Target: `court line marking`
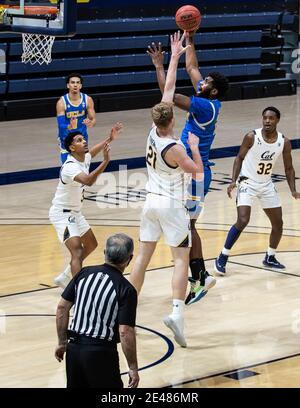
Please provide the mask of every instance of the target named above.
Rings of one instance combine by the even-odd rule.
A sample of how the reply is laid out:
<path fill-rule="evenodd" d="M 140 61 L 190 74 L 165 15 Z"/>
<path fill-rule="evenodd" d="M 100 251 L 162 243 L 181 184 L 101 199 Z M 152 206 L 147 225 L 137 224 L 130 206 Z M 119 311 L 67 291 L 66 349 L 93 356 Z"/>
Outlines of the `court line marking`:
<path fill-rule="evenodd" d="M 300 356 L 300 353 L 295 353 L 297 354 L 292 354 L 287 356 L 281 357 L 275 359 L 269 360 L 255 364 L 247 365 L 249 366 L 244 366 L 234 369 L 227 371 L 217 373 L 202 377 L 196 378 L 182 382 L 181 382 L 174 384 L 170 384 L 166 386 L 162 387 L 163 388 L 172 388 L 178 386 L 187 384 L 212 378 L 232 373 L 236 371 L 240 371 L 246 369 L 257 367 L 264 365 L 270 364 L 275 362 L 284 360 L 289 359 Z"/>
<path fill-rule="evenodd" d="M 267 267 L 263 267 L 252 265 L 242 263 L 238 262 L 228 261 L 228 263 L 230 263 L 247 267 L 264 270 L 267 271 L 276 273 L 300 278 L 300 275 L 296 274 L 288 273 L 289 272 L 280 271 L 273 269 L 268 269 Z M 294 252 L 300 252 L 298 251 L 281 251 L 284 252 L 289 252 L 287 253 Z M 246 254 L 249 255 L 253 255 L 251 254 Z M 279 250 L 278 253 L 280 253 Z"/>
<path fill-rule="evenodd" d="M 152 367 L 162 363 L 163 362 L 169 358 L 173 353 L 175 348 L 173 343 L 168 337 L 161 333 L 155 330 L 148 328 L 144 326 L 143 326 L 138 325 L 134 326 L 140 329 L 145 330 L 161 338 L 167 345 L 167 351 L 162 357 L 155 361 L 145 366 L 138 369 L 138 371 L 141 371 Z M 56 315 L 54 314 L 30 314 L 24 313 L 26 314 L 8 314 L 4 315 L 0 314 L 0 317 L 6 317 L 4 318 L 11 317 L 56 317 Z M 125 375 L 128 374 L 128 371 L 126 372 L 121 373 L 121 375 Z"/>
<path fill-rule="evenodd" d="M 11 224 L 0 224 L 0 228 L 2 226 L 6 227 L 7 226 L 52 226 L 52 224 L 50 223 L 43 224 L 41 223 L 35 224 L 31 223 L 21 224 L 13 223 L 9 223 Z M 108 226 L 117 227 L 121 227 L 136 228 L 140 226 L 138 225 L 127 225 L 121 224 L 123 225 L 111 224 L 91 224 L 91 227 L 110 227 Z M 244 230 L 243 233 L 246 234 L 256 234 L 269 235 L 269 231 L 265 232 L 260 232 Z M 224 232 L 224 230 L 222 229 L 205 229 L 200 227 L 201 224 L 196 224 L 197 228 L 201 230 L 206 231 Z M 288 237 L 299 238 L 300 236 L 296 235 L 287 234 L 283 233 L 282 236 L 284 237 Z M 251 226 L 247 226 L 250 228 L 260 228 L 265 229 L 269 228 L 270 231 L 272 229 L 268 227 Z M 291 231 L 300 232 L 300 230 L 287 228 L 282 230 L 284 231 Z M 215 224 L 217 225 L 232 226 L 232 224 Z M 86 216 L 87 221 L 89 221 L 94 220 L 87 217 Z M 123 220 L 126 221 L 135 221 L 133 220 Z M 210 224 L 206 224 L 204 225 L 208 225 Z M 112 221 L 114 221 L 113 218 Z"/>
<path fill-rule="evenodd" d="M 4 298 L 7 297 L 20 295 L 30 293 L 38 292 L 46 290 L 55 289 L 59 287 L 57 286 L 52 286 L 44 288 L 36 289 L 25 291 L 7 294 L 5 295 L 0 295 L 0 298 Z M 294 277 L 300 277 L 299 275 L 295 275 L 283 272 L 279 272 L 274 270 L 252 265 L 241 264 L 243 266 L 248 266 L 259 269 L 274 273 L 280 273 L 284 275 L 290 275 Z M 165 266 L 148 269 L 145 271 L 148 272 L 175 267 L 174 266 L 173 264 Z M 252 255 L 265 254 L 265 252 L 255 252 L 251 253 L 248 253 L 236 254 L 229 256 L 232 257 L 243 256 L 248 255 Z M 289 251 L 278 251 L 275 253 L 296 253 L 300 252 L 300 250 L 293 250 Z M 212 261 L 216 259 L 216 257 L 212 258 L 205 259 L 205 262 Z M 124 273 L 123 276 L 127 276 L 131 274 L 129 273 Z M 227 261 L 233 263 L 235 262 L 229 261 Z"/>

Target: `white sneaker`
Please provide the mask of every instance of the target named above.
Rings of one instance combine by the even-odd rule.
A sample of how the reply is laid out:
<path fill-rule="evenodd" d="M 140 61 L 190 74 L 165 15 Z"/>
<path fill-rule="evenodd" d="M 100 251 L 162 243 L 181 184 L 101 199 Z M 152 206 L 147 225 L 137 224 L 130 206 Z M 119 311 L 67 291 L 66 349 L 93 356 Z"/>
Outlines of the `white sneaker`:
<path fill-rule="evenodd" d="M 61 274 L 54 278 L 54 283 L 58 286 L 59 286 L 63 289 L 65 289 L 68 284 L 71 280 L 72 279 L 65 271 L 61 273 Z"/>
<path fill-rule="evenodd" d="M 211 275 L 207 273 L 206 277 L 205 278 L 205 285 L 203 289 L 203 291 L 207 291 L 213 287 L 215 286 L 216 282 L 216 278 Z"/>
<path fill-rule="evenodd" d="M 170 315 L 164 318 L 163 321 L 168 328 L 171 329 L 174 334 L 174 338 L 177 343 L 182 347 L 187 347 L 187 344 L 184 335 L 183 330 L 184 332 L 184 325 L 183 318 L 178 317 L 180 318 L 175 319 L 174 316 Z"/>

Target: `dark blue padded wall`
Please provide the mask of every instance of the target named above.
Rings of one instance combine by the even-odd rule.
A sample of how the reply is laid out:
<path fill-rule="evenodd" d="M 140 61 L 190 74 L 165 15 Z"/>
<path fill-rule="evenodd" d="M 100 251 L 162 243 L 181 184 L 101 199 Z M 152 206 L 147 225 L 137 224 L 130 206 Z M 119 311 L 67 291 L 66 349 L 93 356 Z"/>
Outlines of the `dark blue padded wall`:
<path fill-rule="evenodd" d="M 78 15 L 79 19 L 97 19 L 110 18 L 114 15 L 120 18 L 127 17 L 144 17 L 156 15 L 163 16 L 167 16 L 174 15 L 177 9 L 183 5 L 188 4 L 193 5 L 199 8 L 203 14 L 229 13 L 244 12 L 269 11 L 294 10 L 297 0 L 249 0 L 245 2 L 238 0 L 189 0 L 185 1 L 181 0 L 127 0 L 124 8 L 124 0 L 112 0 L 108 2 L 101 0 L 89 0 L 89 3 L 80 5 Z"/>
<path fill-rule="evenodd" d="M 84 76 L 84 90 L 93 96 L 98 111 L 143 107 L 150 106 L 159 96 L 154 67 L 145 51 L 149 43 L 160 41 L 166 51 L 165 62 L 167 67 L 169 55 L 169 34 L 176 29 L 173 11 L 185 2 L 147 1 L 142 2 L 145 15 L 148 5 L 152 4 L 153 16 L 119 18 L 122 3 L 116 0 L 110 2 L 110 18 L 97 19 L 96 9 L 104 15 L 109 4 L 93 0 L 87 5 L 78 5 L 77 36 L 66 39 L 56 38 L 53 49 L 53 62 L 48 65 L 24 65 L 20 60 L 22 49 L 20 35 L 0 33 L 0 47 L 6 54 L 6 70 L 0 74 L 0 94 L 3 101 L 0 105 L 0 119 L 14 119 L 14 106 L 27 99 L 23 112 L 23 117 L 34 117 L 55 115 L 55 101 L 65 90 L 65 78 L 71 72 L 78 71 Z M 268 96 L 268 86 L 274 85 L 273 96 L 276 82 L 280 80 L 279 93 L 295 93 L 295 82 L 286 80 L 286 71 L 281 67 L 283 42 L 282 29 L 295 30 L 298 20 L 297 9 L 292 7 L 293 1 L 259 1 L 247 2 L 247 8 L 241 2 L 218 0 L 213 2 L 201 1 L 201 10 L 207 8 L 207 14 L 203 15 L 201 27 L 195 38 L 196 49 L 202 73 L 206 75 L 211 71 L 222 71 L 229 79 L 232 85 L 228 99 L 236 99 L 248 97 Z M 184 68 L 184 57 L 178 69 L 178 87 L 191 93 L 189 79 Z M 131 14 L 141 13 L 141 2 L 129 1 L 126 7 L 126 14 L 131 10 Z M 160 4 L 164 14 L 168 8 L 169 15 L 155 15 L 155 8 Z M 251 91 L 251 85 L 267 90 L 263 96 L 259 91 Z M 88 19 L 81 19 L 89 13 L 94 18 Z"/>

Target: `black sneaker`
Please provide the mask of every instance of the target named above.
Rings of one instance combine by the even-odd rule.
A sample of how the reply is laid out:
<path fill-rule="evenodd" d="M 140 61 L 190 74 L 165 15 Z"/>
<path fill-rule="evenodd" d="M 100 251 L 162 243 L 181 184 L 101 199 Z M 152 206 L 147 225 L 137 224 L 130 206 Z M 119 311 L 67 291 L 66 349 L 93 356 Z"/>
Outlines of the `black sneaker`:
<path fill-rule="evenodd" d="M 263 265 L 270 268 L 277 270 L 283 270 L 287 268 L 276 259 L 275 255 L 268 255 L 267 252 L 263 261 Z"/>
<path fill-rule="evenodd" d="M 196 280 L 191 277 L 189 277 L 190 287 L 190 292 L 187 297 L 185 301 L 185 305 L 190 305 L 202 299 L 207 294 L 208 290 L 212 288 L 216 283 L 216 279 L 212 276 L 206 271 L 201 271 L 200 274 L 200 280 Z"/>
<path fill-rule="evenodd" d="M 200 280 L 196 280 L 190 277 L 189 276 L 190 287 L 190 291 L 185 301 L 185 302 L 186 305 L 190 305 L 198 301 L 202 298 L 207 294 L 207 290 L 206 292 L 202 289 L 204 289 L 204 286 L 202 286 Z"/>

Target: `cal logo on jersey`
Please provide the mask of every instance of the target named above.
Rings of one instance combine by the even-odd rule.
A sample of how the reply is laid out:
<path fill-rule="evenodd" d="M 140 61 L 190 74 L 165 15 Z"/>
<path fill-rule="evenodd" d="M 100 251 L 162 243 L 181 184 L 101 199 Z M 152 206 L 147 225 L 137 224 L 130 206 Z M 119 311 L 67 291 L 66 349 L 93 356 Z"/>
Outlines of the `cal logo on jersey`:
<path fill-rule="evenodd" d="M 270 153 L 270 151 L 265 151 L 267 152 L 262 153 L 261 158 L 262 161 L 272 161 L 274 157 L 275 153 L 276 152 Z"/>

